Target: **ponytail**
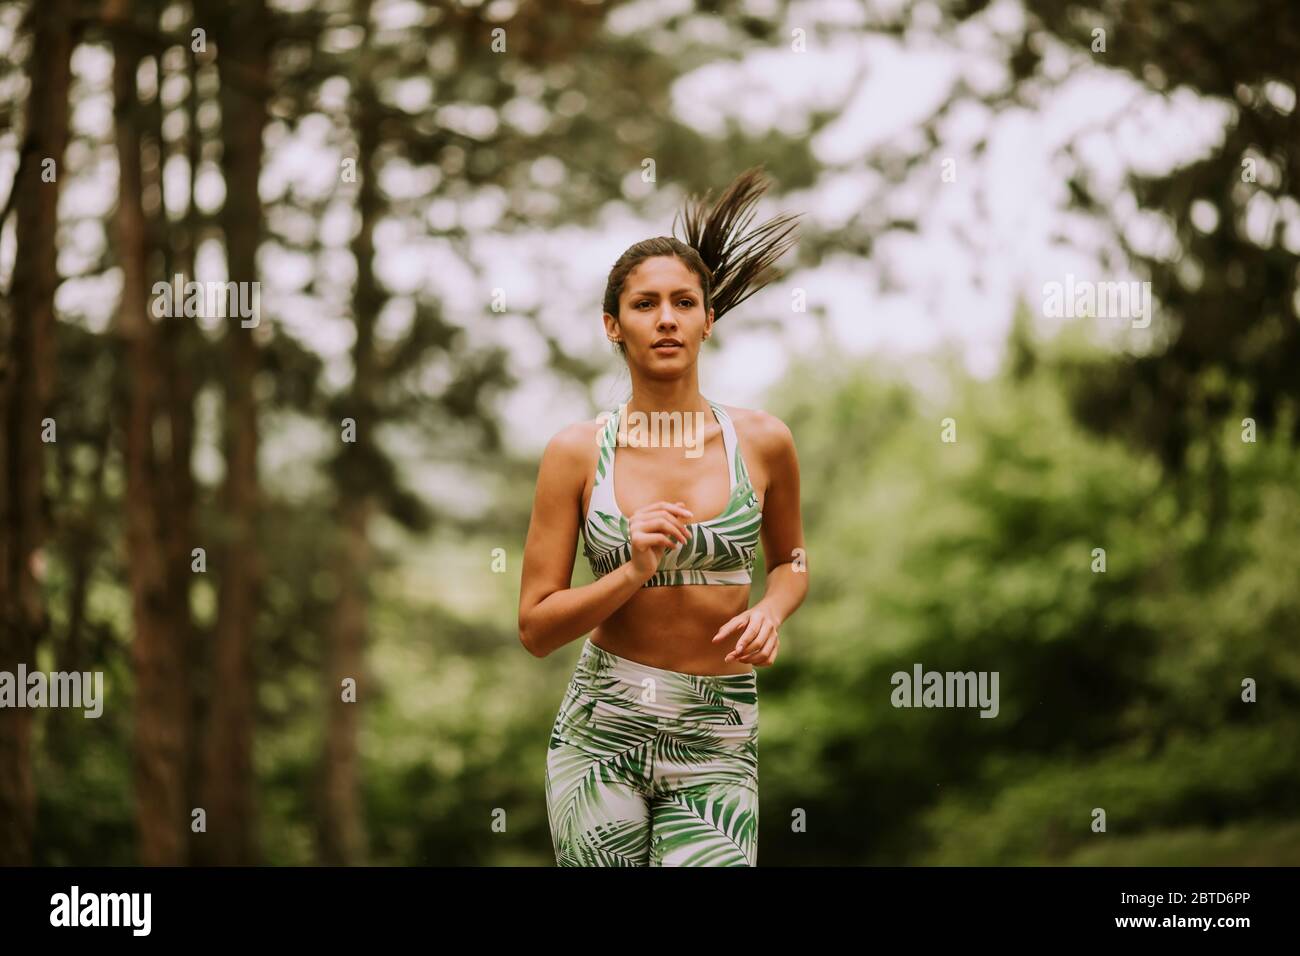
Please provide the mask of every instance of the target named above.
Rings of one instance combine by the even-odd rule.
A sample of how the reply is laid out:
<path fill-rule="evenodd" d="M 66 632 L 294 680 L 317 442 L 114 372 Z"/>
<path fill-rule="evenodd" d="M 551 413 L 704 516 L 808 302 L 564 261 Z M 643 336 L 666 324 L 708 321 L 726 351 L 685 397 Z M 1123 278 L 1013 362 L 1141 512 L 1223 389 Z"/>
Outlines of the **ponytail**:
<path fill-rule="evenodd" d="M 696 251 L 710 274 L 711 300 L 715 322 L 736 306 L 778 277 L 772 266 L 796 241 L 797 215 L 777 216 L 752 231 L 748 227 L 754 216 L 757 202 L 770 186 L 759 165 L 740 174 L 712 206 L 708 207 L 708 193 L 701 199 L 692 199 L 674 220 L 673 233 L 678 234 L 677 221 L 683 222 L 682 241 Z"/>
<path fill-rule="evenodd" d="M 676 256 L 700 277 L 706 313 L 712 307 L 715 321 L 779 276 L 772 265 L 796 243 L 797 215 L 782 215 L 750 230 L 756 203 L 771 185 L 758 165 L 740 174 L 710 207 L 707 192 L 701 200 L 692 198 L 674 219 L 674 234 L 679 221 L 683 224 L 681 240 L 674 236 L 650 238 L 632 245 L 619 257 L 608 276 L 603 302 L 604 312 L 618 318 L 618 302 L 627 276 L 642 260 L 656 256 Z"/>

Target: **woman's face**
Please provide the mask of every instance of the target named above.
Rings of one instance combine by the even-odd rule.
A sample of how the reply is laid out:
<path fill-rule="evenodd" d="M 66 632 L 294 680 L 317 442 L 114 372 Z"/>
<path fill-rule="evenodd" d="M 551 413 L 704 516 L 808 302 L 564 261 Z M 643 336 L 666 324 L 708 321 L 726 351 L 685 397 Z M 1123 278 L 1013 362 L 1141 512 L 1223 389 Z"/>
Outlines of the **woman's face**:
<path fill-rule="evenodd" d="M 627 275 L 619 301 L 620 316 L 616 319 L 606 312 L 604 319 L 608 335 L 622 340 L 628 362 L 652 377 L 674 378 L 696 362 L 703 339 L 710 333 L 713 319 L 712 309 L 705 313 L 701 283 L 698 276 L 675 256 L 655 256 L 642 261 Z"/>

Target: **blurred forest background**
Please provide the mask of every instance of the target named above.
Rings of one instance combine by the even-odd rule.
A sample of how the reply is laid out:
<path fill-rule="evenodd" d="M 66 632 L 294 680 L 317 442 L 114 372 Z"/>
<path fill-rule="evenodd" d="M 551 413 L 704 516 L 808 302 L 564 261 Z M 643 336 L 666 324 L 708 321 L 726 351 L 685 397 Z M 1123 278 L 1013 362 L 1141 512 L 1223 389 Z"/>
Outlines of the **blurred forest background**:
<path fill-rule="evenodd" d="M 52 709 L 0 711 L 0 862 L 50 864 L 553 864 L 542 786 L 546 738 L 580 642 L 540 662 L 521 650 L 515 628 L 519 566 L 539 448 L 510 440 L 504 401 L 529 381 L 547 381 L 585 416 L 610 405 L 616 364 L 599 335 L 599 284 L 557 304 L 582 340 L 544 319 L 555 295 L 515 296 L 495 240 L 519 232 L 599 231 L 611 206 L 653 216 L 666 234 L 673 205 L 761 162 L 788 198 L 835 177 L 866 175 L 875 186 L 834 221 L 811 220 L 786 278 L 720 327 L 722 351 L 755 329 L 792 322 L 789 289 L 815 290 L 820 265 L 877 269 L 890 237 L 917 233 L 921 207 L 895 200 L 919 182 L 937 196 L 953 117 L 1028 113 L 1079 70 L 1103 71 L 1162 101 L 1204 103 L 1221 121 L 1193 159 L 1092 176 L 1086 150 L 1058 149 L 1065 226 L 1054 241 L 1105 234 L 1103 277 L 1150 280 L 1158 318 L 1138 339 L 1099 335 L 1096 318 L 1050 325 L 1033 295 L 1009 309 L 996 370 L 976 375 L 951 343 L 909 363 L 839 347 L 829 334 L 791 358 L 760 402 L 792 427 L 801 461 L 812 594 L 784 630 L 780 665 L 761 671 L 761 864 L 1300 864 L 1300 150 L 1300 12 L 1293 0 L 943 0 L 842 3 L 411 2 L 407 0 L 40 0 L 0 3 L 0 418 L 0 668 L 105 672 L 104 716 Z M 882 43 L 974 44 L 999 70 L 961 73 L 909 123 L 848 158 L 814 150 L 817 134 L 843 118 L 844 103 L 758 124 L 731 121 L 710 134 L 681 119 L 669 93 L 685 73 L 806 42 L 805 56 L 866 37 Z M 894 709 L 889 676 L 918 662 L 937 670 L 998 670 L 1002 712 Z M 260 322 L 151 314 L 153 283 L 173 277 L 262 282 Z M 975 207 L 956 239 L 1007 264 Z M 1136 242 L 1133 223 L 1158 223 L 1163 243 Z M 863 290 L 849 307 L 872 323 L 874 300 Z M 595 253 L 600 278 L 628 242 Z M 940 441 L 943 419 L 956 421 L 957 442 Z"/>

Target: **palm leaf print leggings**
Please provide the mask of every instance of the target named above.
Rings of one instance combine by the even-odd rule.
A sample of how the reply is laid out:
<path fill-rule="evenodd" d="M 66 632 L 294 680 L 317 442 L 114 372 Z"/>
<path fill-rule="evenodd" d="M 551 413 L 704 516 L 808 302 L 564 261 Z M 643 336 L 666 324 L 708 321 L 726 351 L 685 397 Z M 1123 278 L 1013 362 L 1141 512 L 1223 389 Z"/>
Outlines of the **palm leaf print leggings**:
<path fill-rule="evenodd" d="M 546 788 L 547 809 L 558 866 L 754 866 L 756 861 L 758 810 L 757 763 L 758 700 L 756 674 L 694 675 L 653 667 L 612 654 L 586 640 L 551 732 L 547 757 Z"/>

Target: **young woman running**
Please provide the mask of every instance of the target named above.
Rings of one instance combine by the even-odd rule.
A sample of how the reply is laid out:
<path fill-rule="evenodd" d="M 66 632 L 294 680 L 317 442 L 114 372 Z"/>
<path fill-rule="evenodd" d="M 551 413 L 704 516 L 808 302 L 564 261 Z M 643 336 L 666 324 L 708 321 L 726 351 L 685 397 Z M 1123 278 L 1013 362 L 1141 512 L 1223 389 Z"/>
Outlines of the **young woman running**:
<path fill-rule="evenodd" d="M 610 272 L 603 302 L 606 334 L 627 360 L 632 396 L 606 418 L 570 425 L 553 437 L 543 453 L 523 561 L 519 619 L 520 641 L 540 658 L 589 632 L 551 732 L 545 781 L 548 812 L 557 863 L 562 866 L 754 866 L 757 857 L 757 666 L 770 666 L 778 657 L 778 628 L 803 601 L 808 585 L 800 511 L 798 465 L 791 431 L 778 419 L 761 411 L 724 407 L 699 393 L 698 357 L 718 318 L 772 279 L 770 267 L 793 243 L 794 217 L 780 217 L 748 232 L 753 206 L 767 187 L 759 167 L 741 174 L 709 210 L 706 200 L 686 204 L 684 241 L 658 236 L 625 250 Z M 675 413 L 684 427 L 669 442 L 635 440 L 655 413 Z M 766 562 L 766 593 L 752 608 L 748 606 L 752 566 L 760 535 Z M 571 578 L 579 530 L 596 581 L 574 589 Z"/>

